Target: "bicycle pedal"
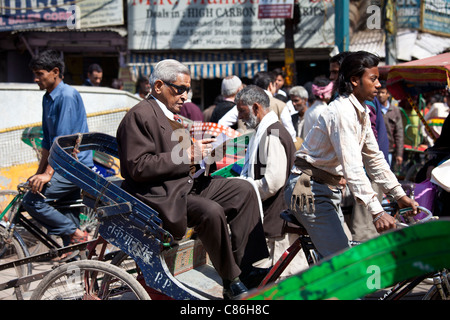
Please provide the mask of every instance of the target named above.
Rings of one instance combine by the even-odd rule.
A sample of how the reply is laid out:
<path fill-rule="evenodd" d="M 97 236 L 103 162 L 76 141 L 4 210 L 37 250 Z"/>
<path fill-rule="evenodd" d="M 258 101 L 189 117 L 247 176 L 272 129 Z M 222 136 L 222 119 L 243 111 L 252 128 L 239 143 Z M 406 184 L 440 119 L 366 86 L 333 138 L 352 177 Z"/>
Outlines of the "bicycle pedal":
<path fill-rule="evenodd" d="M 52 259 L 53 262 L 60 263 L 64 263 L 68 262 L 76 257 L 80 254 L 80 252 L 79 250 L 75 250 L 75 251 L 69 253 L 67 256 L 63 257 L 58 257 L 54 259 Z"/>

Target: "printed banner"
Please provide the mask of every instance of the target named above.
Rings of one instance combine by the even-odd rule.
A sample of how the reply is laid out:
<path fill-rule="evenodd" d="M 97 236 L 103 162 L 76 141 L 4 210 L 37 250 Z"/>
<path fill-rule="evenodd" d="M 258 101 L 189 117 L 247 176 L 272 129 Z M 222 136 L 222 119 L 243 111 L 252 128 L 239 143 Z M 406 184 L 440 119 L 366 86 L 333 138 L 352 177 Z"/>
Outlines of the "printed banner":
<path fill-rule="evenodd" d="M 435 33 L 443 35 L 450 35 L 449 25 L 450 27 L 450 0 L 425 0 L 421 1 L 417 0 L 401 0 L 397 2 L 397 16 L 398 28 L 404 28 L 417 29 L 426 32 Z"/>
<path fill-rule="evenodd" d="M 86 0 L 82 1 L 66 0 L 2 0 L 0 8 L 0 31 L 24 30 L 37 28 L 66 27 L 69 29 L 74 29 L 105 26 L 118 25 L 124 24 L 123 9 L 123 4 L 122 0 Z"/>
<path fill-rule="evenodd" d="M 450 34 L 449 25 L 450 27 L 450 0 L 425 0 L 424 2 L 422 16 L 423 14 L 423 25 L 421 26 L 423 31 L 432 32 L 449 36 Z"/>
<path fill-rule="evenodd" d="M 420 18 L 421 6 L 420 1 L 416 0 L 410 1 L 403 0 L 399 0 L 397 3 L 397 20 L 398 28 L 409 28 L 416 29 L 420 28 Z"/>
<path fill-rule="evenodd" d="M 257 0 L 223 0 L 219 1 L 195 0 L 181 0 L 177 1 L 165 0 L 152 1 L 140 0 L 128 0 L 128 37 L 130 50 L 212 49 L 264 49 L 268 48 L 281 49 L 285 48 L 284 29 L 284 19 L 258 19 L 258 8 L 259 4 Z M 300 22 L 295 29 L 294 40 L 296 48 L 321 48 L 334 46 L 334 0 L 299 0 L 300 14 Z"/>

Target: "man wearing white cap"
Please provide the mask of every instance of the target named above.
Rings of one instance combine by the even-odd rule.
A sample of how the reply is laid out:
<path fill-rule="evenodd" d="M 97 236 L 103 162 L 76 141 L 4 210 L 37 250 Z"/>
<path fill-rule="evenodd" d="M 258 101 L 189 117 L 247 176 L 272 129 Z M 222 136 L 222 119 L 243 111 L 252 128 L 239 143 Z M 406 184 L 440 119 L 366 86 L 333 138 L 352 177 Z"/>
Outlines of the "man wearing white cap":
<path fill-rule="evenodd" d="M 253 79 L 253 83 L 264 90 L 269 97 L 270 101 L 271 108 L 277 115 L 282 124 L 283 124 L 290 134 L 295 144 L 297 140 L 296 133 L 294 128 L 289 110 L 285 107 L 287 104 L 273 96 L 275 92 L 276 88 L 275 84 L 276 78 L 274 73 L 267 72 L 263 71 L 264 72 L 258 72 Z M 226 126 L 231 127 L 238 122 L 238 112 L 237 107 L 233 107 L 230 111 L 225 114 L 219 121 L 218 123 Z"/>
<path fill-rule="evenodd" d="M 234 101 L 236 95 L 242 88 L 242 81 L 237 76 L 233 75 L 227 77 L 222 80 L 221 91 L 222 96 L 224 97 L 224 101 L 218 103 L 211 116 L 210 121 L 213 122 L 218 123 L 221 118 L 230 110 L 236 105 Z M 236 123 L 234 126 L 233 128 L 236 129 Z"/>

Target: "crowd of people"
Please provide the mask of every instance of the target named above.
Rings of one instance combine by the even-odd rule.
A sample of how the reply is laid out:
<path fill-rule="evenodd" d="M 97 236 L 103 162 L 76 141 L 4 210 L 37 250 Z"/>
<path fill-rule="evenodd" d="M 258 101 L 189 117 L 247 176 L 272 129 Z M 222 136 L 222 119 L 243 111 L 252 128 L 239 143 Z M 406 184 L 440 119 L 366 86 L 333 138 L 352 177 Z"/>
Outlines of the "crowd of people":
<path fill-rule="evenodd" d="M 247 86 L 235 75 L 224 78 L 221 85 L 221 96 L 214 105 L 202 111 L 192 101 L 191 75 L 189 69 L 178 61 L 169 59 L 158 62 L 149 78 L 141 77 L 136 86 L 136 93 L 143 99 L 125 115 L 116 132 L 123 183 L 122 188 L 159 212 L 165 228 L 178 240 L 184 236 L 187 228 L 193 228 L 202 242 L 223 282 L 224 298 L 234 298 L 257 285 L 292 241 L 287 222 L 280 218 L 281 211 L 290 210 L 308 231 L 321 257 L 328 257 L 350 246 L 350 240 L 365 241 L 382 232 L 395 228 L 395 220 L 383 210 L 381 203 L 383 193 L 392 195 L 400 207 L 412 207 L 416 213 L 417 202 L 407 196 L 391 167 L 403 163 L 404 130 L 400 110 L 391 98 L 378 70 L 379 58 L 367 51 L 341 53 L 330 60 L 330 76 L 317 76 L 309 85 L 285 88 L 283 71 L 259 72 Z M 24 198 L 24 205 L 29 213 L 44 224 L 51 233 L 63 236 L 67 244 L 84 241 L 86 236 L 77 229 L 77 215 L 68 217 L 49 206 L 50 201 L 74 192 L 77 188 L 54 172 L 48 162 L 49 147 L 57 136 L 88 131 L 84 108 L 78 92 L 63 82 L 64 64 L 55 52 L 44 52 L 30 64 L 38 85 L 46 91 L 43 102 L 43 156 L 37 173 L 28 179 L 33 190 Z M 178 115 L 197 121 L 215 122 L 242 132 L 253 132 L 246 153 L 240 177 L 233 179 L 211 177 L 200 170 L 200 161 L 213 153 L 214 138 L 192 140 Z M 288 276 L 309 267 L 299 255 L 287 271 Z M 448 116 L 447 100 L 435 102 L 425 116 L 445 110 Z M 94 66 L 89 72 L 89 83 L 93 85 L 101 78 L 101 70 Z M 92 156 L 79 153 L 78 158 L 92 168 Z M 342 208 L 351 203 L 352 211 L 345 219 Z"/>

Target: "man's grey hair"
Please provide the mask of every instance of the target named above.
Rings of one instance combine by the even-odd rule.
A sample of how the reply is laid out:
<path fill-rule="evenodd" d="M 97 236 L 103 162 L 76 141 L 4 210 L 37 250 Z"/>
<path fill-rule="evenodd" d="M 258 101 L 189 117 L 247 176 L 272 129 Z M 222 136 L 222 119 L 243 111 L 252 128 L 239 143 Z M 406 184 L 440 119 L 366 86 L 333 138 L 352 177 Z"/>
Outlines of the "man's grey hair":
<path fill-rule="evenodd" d="M 245 87 L 245 88 L 238 92 L 235 98 L 235 103 L 238 104 L 240 103 L 251 107 L 254 103 L 258 103 L 265 109 L 270 109 L 270 100 L 266 92 L 261 88 L 255 85 L 250 85 Z"/>
<path fill-rule="evenodd" d="M 308 99 L 309 97 L 308 91 L 302 86 L 293 86 L 289 91 L 289 95 L 291 96 L 295 96 L 299 97 L 303 99 Z"/>
<path fill-rule="evenodd" d="M 179 74 L 185 74 L 190 76 L 190 71 L 188 67 L 176 60 L 172 59 L 167 59 L 159 62 L 155 67 L 149 79 L 150 84 L 152 87 L 157 80 L 161 80 L 169 82 L 175 82 Z"/>

